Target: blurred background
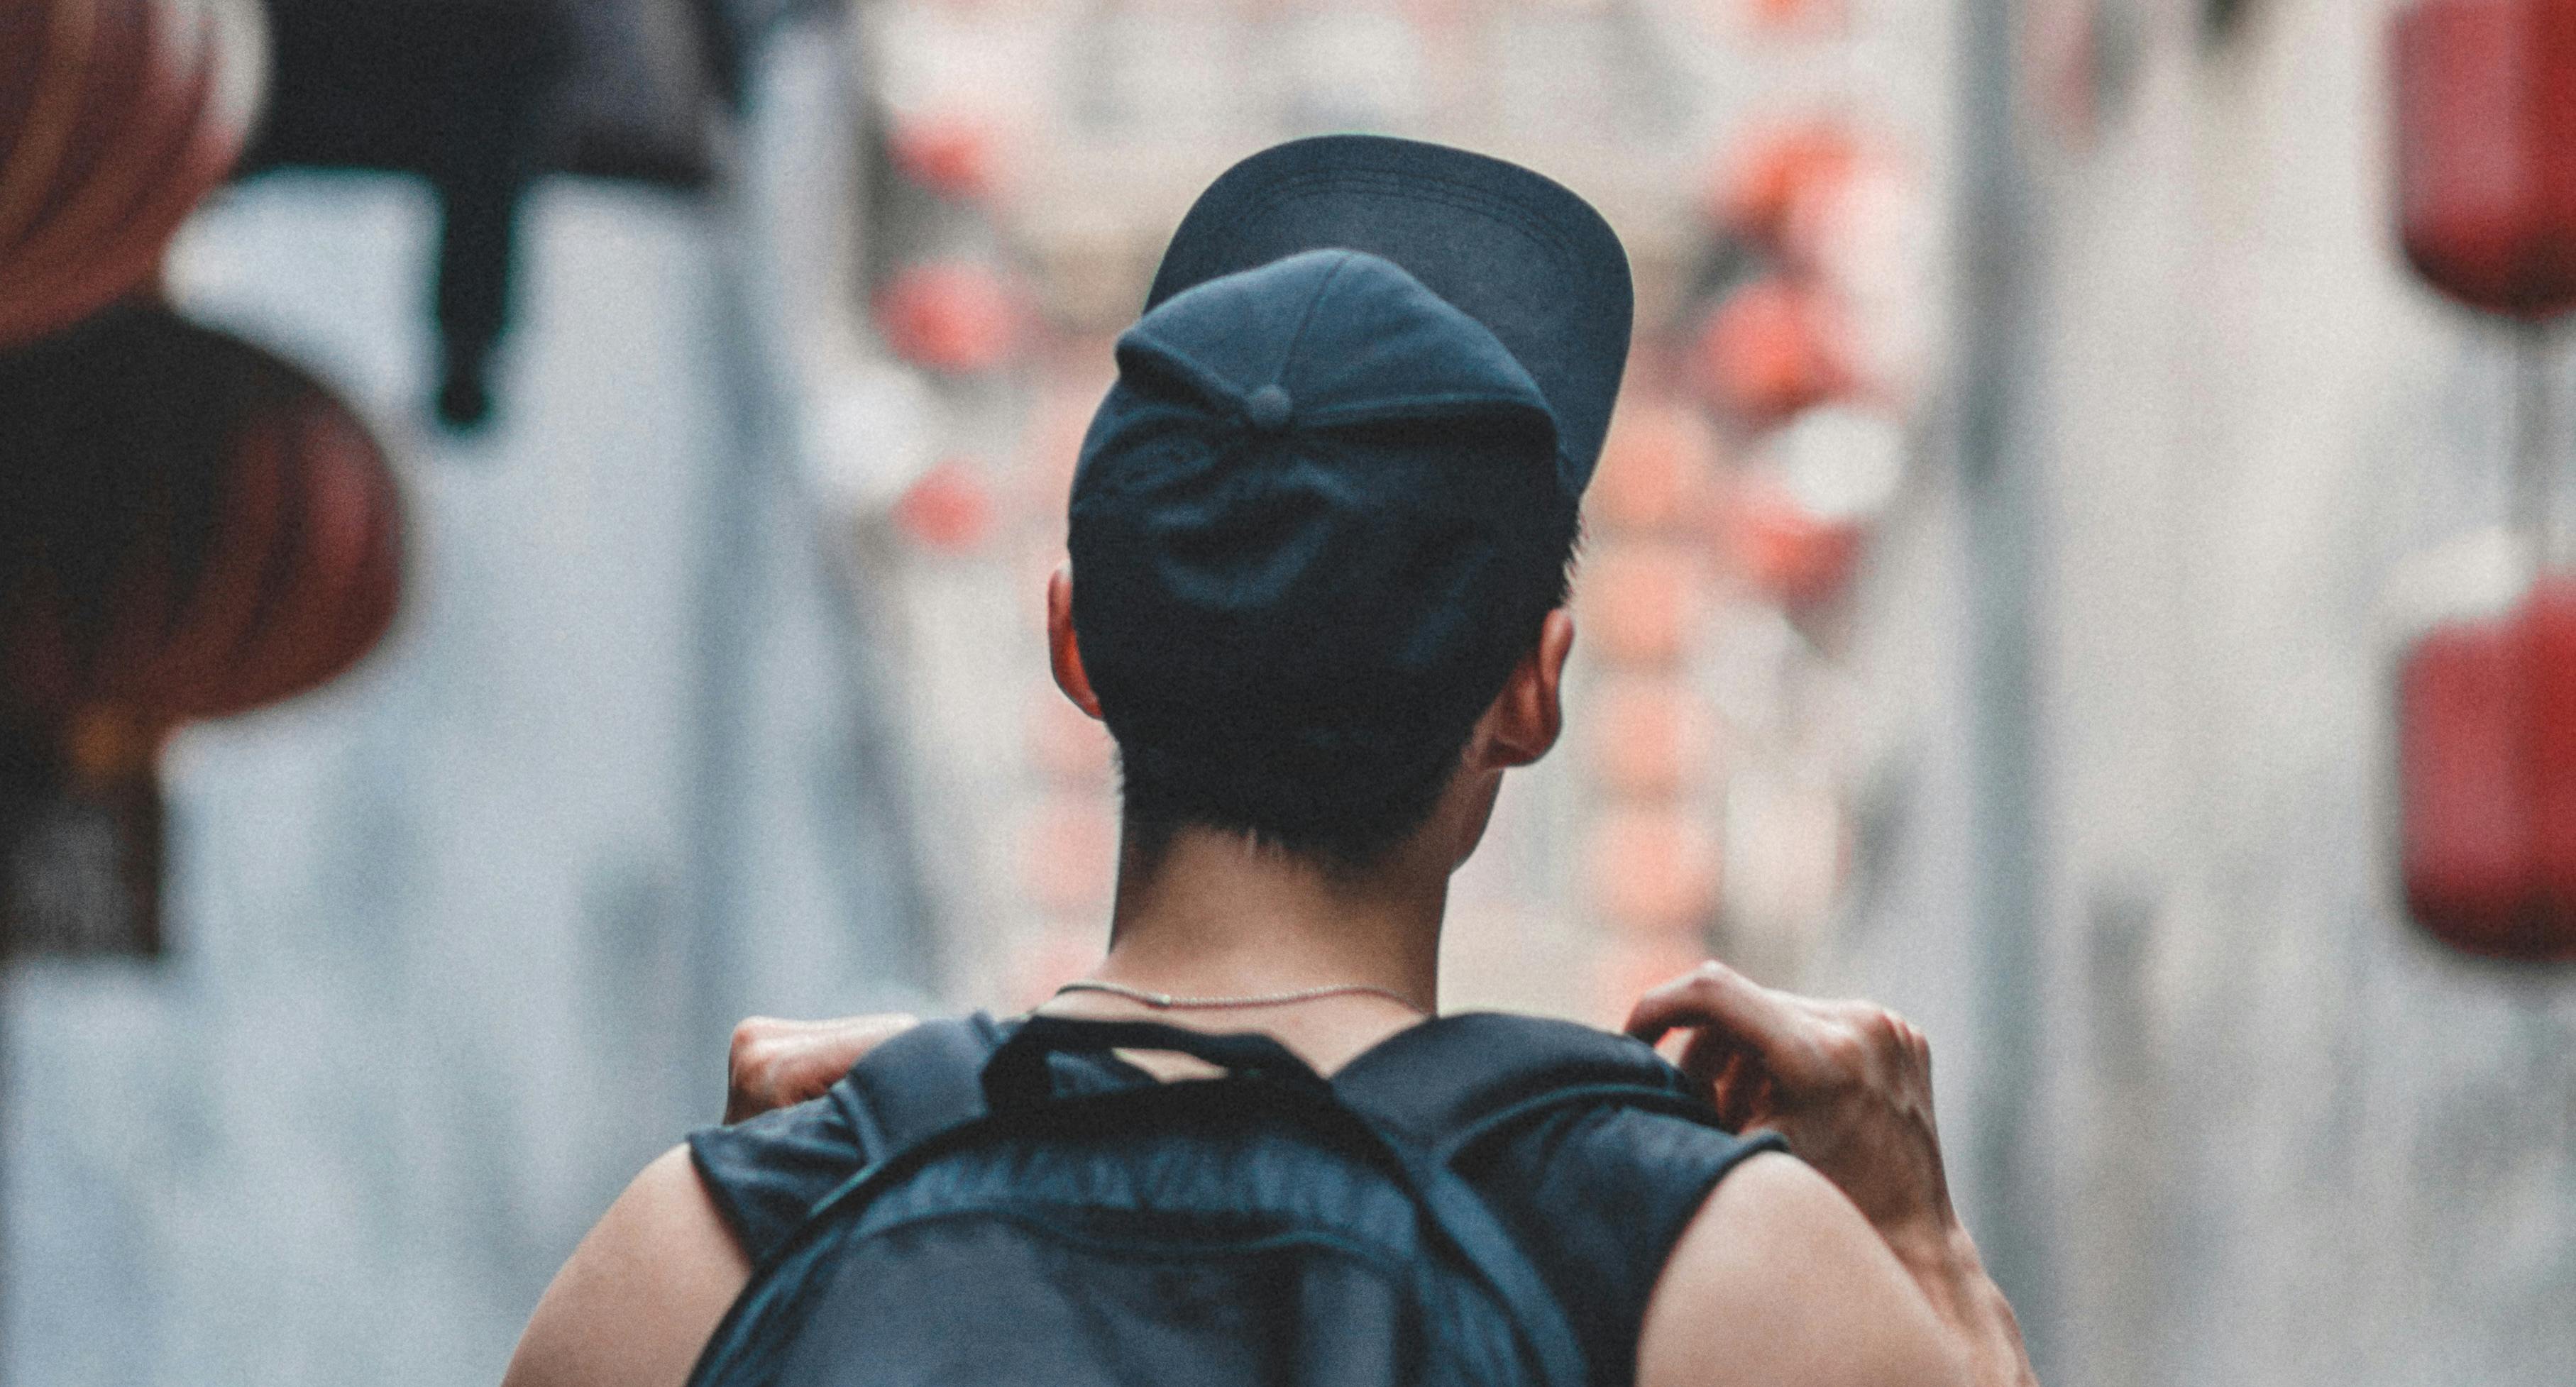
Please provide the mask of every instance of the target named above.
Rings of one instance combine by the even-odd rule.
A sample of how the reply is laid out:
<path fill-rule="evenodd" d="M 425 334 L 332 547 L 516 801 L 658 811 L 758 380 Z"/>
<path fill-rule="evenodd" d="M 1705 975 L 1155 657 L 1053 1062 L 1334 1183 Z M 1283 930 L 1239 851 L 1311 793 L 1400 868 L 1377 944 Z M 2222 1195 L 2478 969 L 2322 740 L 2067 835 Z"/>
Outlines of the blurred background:
<path fill-rule="evenodd" d="M 1075 448 L 1170 227 L 1215 173 L 1283 137 L 1359 128 L 1455 142 L 1529 163 L 1596 201 L 1628 242 L 1640 297 L 1629 389 L 1589 503 L 1566 746 L 1512 784 L 1454 895 L 1446 1001 L 1615 1022 L 1639 988 L 1713 951 L 1774 983 L 1884 999 L 1934 1036 L 1954 1183 L 2051 1384 L 2566 1384 L 2576 1378 L 2576 656 L 2570 356 L 2549 323 L 2576 300 L 2576 0 L 0 0 L 0 1379 L 12 1384 L 492 1382 L 551 1271 L 630 1175 L 721 1106 L 724 1039 L 739 1015 L 1024 1007 L 1101 950 L 1116 831 L 1111 748 L 1047 683 L 1040 634 Z"/>

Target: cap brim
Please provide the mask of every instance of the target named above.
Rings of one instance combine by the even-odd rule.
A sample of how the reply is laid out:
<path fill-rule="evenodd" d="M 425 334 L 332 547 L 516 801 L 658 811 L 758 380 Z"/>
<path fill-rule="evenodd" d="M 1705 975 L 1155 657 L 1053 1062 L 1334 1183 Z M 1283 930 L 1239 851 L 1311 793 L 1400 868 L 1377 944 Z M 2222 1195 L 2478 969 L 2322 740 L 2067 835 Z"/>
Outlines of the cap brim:
<path fill-rule="evenodd" d="M 1221 175 L 1197 200 L 1173 236 L 1148 295 L 1147 311 L 1187 288 L 1311 249 L 1357 249 L 1393 262 L 1494 333 L 1535 380 L 1556 418 L 1565 484 L 1577 495 L 1591 477 L 1618 393 L 1631 337 L 1633 290 L 1624 247 L 1596 210 L 1564 186 L 1517 165 L 1450 147 L 1380 136 L 1338 135 L 1297 140 L 1255 154 Z"/>

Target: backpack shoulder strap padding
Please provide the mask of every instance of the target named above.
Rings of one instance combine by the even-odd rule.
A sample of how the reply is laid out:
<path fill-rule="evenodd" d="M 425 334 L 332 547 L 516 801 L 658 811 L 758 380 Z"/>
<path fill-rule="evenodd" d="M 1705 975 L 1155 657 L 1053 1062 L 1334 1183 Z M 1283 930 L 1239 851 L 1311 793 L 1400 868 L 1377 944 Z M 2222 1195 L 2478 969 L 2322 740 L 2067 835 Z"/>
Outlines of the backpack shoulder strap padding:
<path fill-rule="evenodd" d="M 1717 1115 L 1686 1077 L 1642 1042 L 1568 1022 L 1499 1013 L 1460 1013 L 1421 1023 L 1365 1053 L 1334 1076 L 1333 1086 L 1345 1102 L 1425 1149 L 1450 1158 L 1490 1133 L 1559 1107 L 1604 1102 L 1651 1108 L 1714 1126 Z"/>
<path fill-rule="evenodd" d="M 984 1115 L 986 1099 L 979 1079 L 986 1062 L 1004 1038 L 1000 1025 L 980 1011 L 970 1016 L 926 1022 L 883 1044 L 859 1061 L 833 1088 L 832 1096 L 847 1114 L 859 1137 L 867 1167 L 876 1167 L 933 1135 Z"/>
<path fill-rule="evenodd" d="M 1481 1199 L 1447 1167 L 1457 1136 L 1533 1101 L 1551 1104 L 1569 1093 L 1616 1093 L 1634 1102 L 1678 1093 L 1678 1077 L 1645 1046 L 1569 1024 L 1498 1015 L 1467 1015 L 1427 1022 L 1373 1050 L 1333 1078 L 1330 1097 L 1399 1144 L 1388 1149 L 1435 1223 L 1499 1295 L 1549 1387 L 1577 1387 L 1587 1378 L 1581 1346 L 1556 1299 Z M 1007 1037 L 997 1022 L 982 1015 L 927 1023 L 881 1046 L 835 1085 L 835 1099 L 845 1107 L 865 1149 L 866 1166 L 814 1207 L 809 1222 L 878 1182 L 887 1165 L 936 1136 L 988 1117 L 984 1072 Z"/>

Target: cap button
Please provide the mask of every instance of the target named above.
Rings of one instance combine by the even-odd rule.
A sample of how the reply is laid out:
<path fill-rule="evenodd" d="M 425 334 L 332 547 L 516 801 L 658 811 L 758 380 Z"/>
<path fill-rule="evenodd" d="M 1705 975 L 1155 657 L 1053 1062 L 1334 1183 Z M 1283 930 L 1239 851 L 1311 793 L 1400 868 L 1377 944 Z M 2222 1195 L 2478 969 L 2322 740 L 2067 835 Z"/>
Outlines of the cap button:
<path fill-rule="evenodd" d="M 1280 430 L 1288 423 L 1293 412 L 1293 402 L 1288 392 L 1276 383 L 1257 388 L 1245 400 L 1245 411 L 1250 423 L 1257 429 L 1267 432 Z"/>

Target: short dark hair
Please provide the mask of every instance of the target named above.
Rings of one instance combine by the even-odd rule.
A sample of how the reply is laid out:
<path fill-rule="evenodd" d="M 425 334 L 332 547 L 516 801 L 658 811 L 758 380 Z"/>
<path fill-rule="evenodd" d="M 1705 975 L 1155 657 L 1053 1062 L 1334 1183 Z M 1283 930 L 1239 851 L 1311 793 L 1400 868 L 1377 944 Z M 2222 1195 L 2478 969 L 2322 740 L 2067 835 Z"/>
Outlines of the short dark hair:
<path fill-rule="evenodd" d="M 1458 679 L 1455 703 L 1474 711 L 1446 734 L 1443 755 L 1391 765 L 1383 777 L 1361 775 L 1340 793 L 1322 797 L 1280 782 L 1285 774 L 1262 726 L 1238 723 L 1228 731 L 1237 754 L 1218 760 L 1181 754 L 1132 736 L 1118 738 L 1126 848 L 1150 863 L 1159 859 L 1181 829 L 1201 827 L 1245 835 L 1257 844 L 1312 863 L 1339 877 L 1371 870 L 1425 822 L 1455 774 L 1473 725 L 1538 638 L 1544 617 L 1568 601 L 1580 529 L 1579 513 L 1570 507 L 1543 525 L 1536 549 L 1502 571 L 1490 591 L 1468 595 L 1474 654 Z M 1206 708 L 1212 726 L 1234 719 L 1235 709 Z"/>

